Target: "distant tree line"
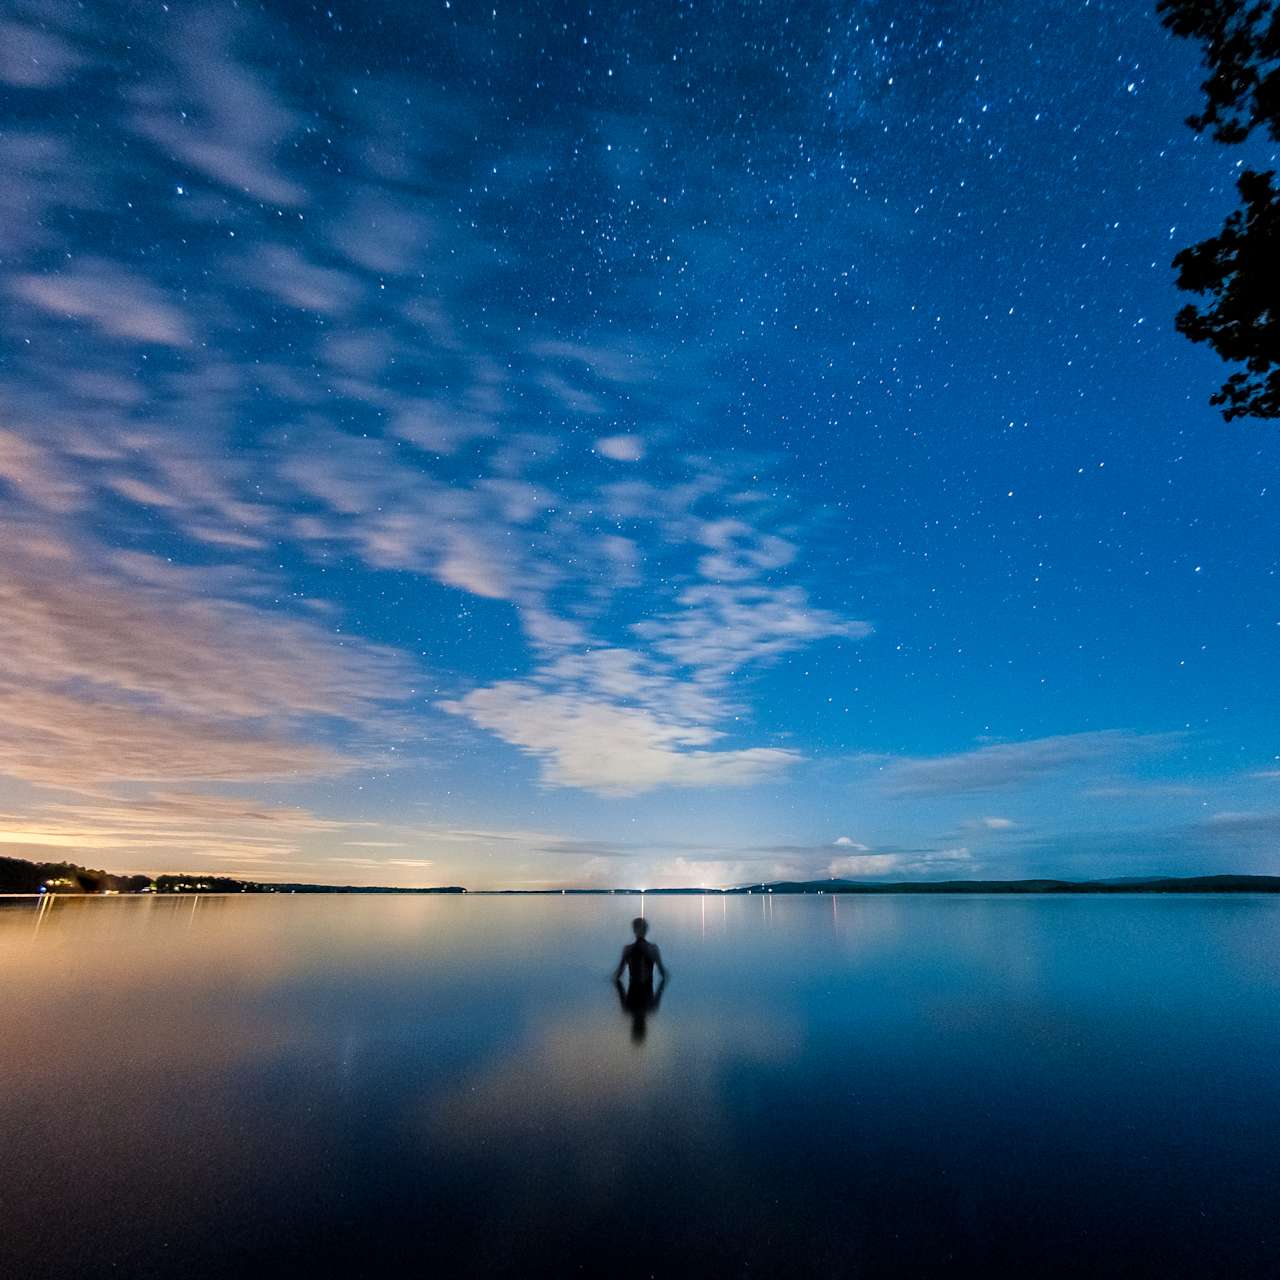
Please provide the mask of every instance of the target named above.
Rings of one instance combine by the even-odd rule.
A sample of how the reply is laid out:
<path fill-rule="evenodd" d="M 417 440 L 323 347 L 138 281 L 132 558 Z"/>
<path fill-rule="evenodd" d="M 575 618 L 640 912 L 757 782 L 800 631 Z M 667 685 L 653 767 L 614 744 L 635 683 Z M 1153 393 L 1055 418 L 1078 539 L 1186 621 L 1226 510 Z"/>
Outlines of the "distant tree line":
<path fill-rule="evenodd" d="M 0 857 L 0 893 L 38 893 L 42 891 L 69 894 L 133 893 L 152 892 L 168 893 L 200 890 L 214 892 L 239 892 L 260 888 L 255 884 L 228 877 L 187 874 L 172 874 L 156 876 L 141 874 L 117 874 L 65 862 L 52 863 Z"/>
<path fill-rule="evenodd" d="M 1244 367 L 1231 375 L 1209 402 L 1220 407 L 1227 421 L 1237 417 L 1280 418 L 1280 192 L 1273 183 L 1275 172 L 1245 169 L 1236 183 L 1243 204 L 1228 217 L 1219 235 L 1181 250 L 1174 259 L 1178 287 L 1207 299 L 1203 304 L 1190 303 L 1177 313 L 1176 328 L 1193 342 L 1207 342 L 1224 361 Z M 1176 35 L 1200 41 L 1209 75 L 1202 85 L 1206 97 L 1205 110 L 1186 121 L 1197 132 L 1209 131 L 1214 140 L 1228 144 L 1241 144 L 1257 130 L 1280 142 L 1280 12 L 1273 0 L 1158 0 L 1157 9 L 1164 25 Z"/>
<path fill-rule="evenodd" d="M 359 886 L 298 883 L 263 883 L 204 873 L 185 872 L 151 876 L 143 874 L 121 875 L 64 862 L 52 863 L 0 857 L 0 894 L 38 894 L 42 892 L 62 894 L 146 893 L 167 894 L 199 892 L 220 893 L 349 893 L 372 894 L 461 894 L 467 891 L 459 886 L 409 887 Z"/>
<path fill-rule="evenodd" d="M 125 893 L 143 891 L 151 885 L 152 877 L 144 875 L 117 875 L 68 863 L 39 863 L 0 856 L 0 893 L 37 893 L 43 889 L 64 893 L 100 893 L 106 891 Z"/>

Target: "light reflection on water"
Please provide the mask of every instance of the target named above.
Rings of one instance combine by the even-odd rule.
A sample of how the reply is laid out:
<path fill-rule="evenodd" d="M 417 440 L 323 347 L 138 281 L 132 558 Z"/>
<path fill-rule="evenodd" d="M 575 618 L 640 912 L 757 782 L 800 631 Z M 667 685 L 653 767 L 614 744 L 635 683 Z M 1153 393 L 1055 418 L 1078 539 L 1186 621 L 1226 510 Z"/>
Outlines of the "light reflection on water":
<path fill-rule="evenodd" d="M 640 1044 L 609 980 L 637 898 L 235 897 L 15 900 L 0 906 L 4 1028 L 0 1049 L 0 1275 L 220 1275 L 251 1262 L 294 1272 L 378 1275 L 458 1258 L 474 1273 L 878 1274 L 974 1267 L 1025 1272 L 1065 1258 L 1101 1274 L 1273 1275 L 1275 1190 L 1280 1169 L 1280 902 L 1273 898 L 648 897 L 643 908 L 673 976 Z"/>

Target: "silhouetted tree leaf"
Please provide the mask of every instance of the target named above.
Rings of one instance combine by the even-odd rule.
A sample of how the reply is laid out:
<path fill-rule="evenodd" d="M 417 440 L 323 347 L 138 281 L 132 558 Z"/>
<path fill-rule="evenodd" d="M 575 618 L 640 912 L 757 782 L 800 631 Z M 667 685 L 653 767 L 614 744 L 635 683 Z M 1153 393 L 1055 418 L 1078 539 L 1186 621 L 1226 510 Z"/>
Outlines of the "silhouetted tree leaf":
<path fill-rule="evenodd" d="M 1224 417 L 1280 418 L 1280 205 L 1280 192 L 1272 184 L 1273 172 L 1245 171 L 1237 182 L 1243 205 L 1229 216 L 1219 235 L 1181 251 L 1174 259 L 1178 288 L 1209 297 L 1207 306 L 1186 305 L 1177 315 L 1177 329 L 1194 342 L 1206 342 L 1227 362 L 1244 364 L 1244 370 L 1232 374 L 1210 403 L 1222 407 Z M 1217 141 L 1241 143 L 1258 127 L 1280 142 L 1280 14 L 1274 0 L 1159 0 L 1157 7 L 1165 26 L 1179 36 L 1200 40 L 1210 74 L 1203 84 L 1207 108 L 1187 121 L 1196 131 L 1210 130 Z"/>

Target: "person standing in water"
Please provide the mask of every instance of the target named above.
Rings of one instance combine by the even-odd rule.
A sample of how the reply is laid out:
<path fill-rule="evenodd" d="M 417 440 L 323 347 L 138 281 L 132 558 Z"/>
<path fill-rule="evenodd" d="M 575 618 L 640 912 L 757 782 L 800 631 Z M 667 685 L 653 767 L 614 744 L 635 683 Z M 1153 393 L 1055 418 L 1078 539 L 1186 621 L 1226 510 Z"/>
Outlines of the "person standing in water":
<path fill-rule="evenodd" d="M 631 922 L 636 941 L 625 946 L 614 974 L 615 981 L 619 980 L 625 968 L 629 971 L 629 986 L 645 985 L 652 987 L 655 967 L 665 982 L 667 973 L 658 947 L 647 941 L 648 923 L 643 917 L 638 917 Z"/>
<path fill-rule="evenodd" d="M 639 1044 L 645 1037 L 647 1016 L 657 1010 L 667 978 L 667 972 L 658 947 L 647 941 L 648 923 L 643 917 L 633 920 L 632 925 L 635 941 L 625 946 L 613 977 L 622 1008 L 632 1017 L 632 1040 Z M 629 973 L 628 986 L 624 989 L 620 978 L 625 968 Z M 656 968 L 661 980 L 655 992 L 653 977 Z"/>

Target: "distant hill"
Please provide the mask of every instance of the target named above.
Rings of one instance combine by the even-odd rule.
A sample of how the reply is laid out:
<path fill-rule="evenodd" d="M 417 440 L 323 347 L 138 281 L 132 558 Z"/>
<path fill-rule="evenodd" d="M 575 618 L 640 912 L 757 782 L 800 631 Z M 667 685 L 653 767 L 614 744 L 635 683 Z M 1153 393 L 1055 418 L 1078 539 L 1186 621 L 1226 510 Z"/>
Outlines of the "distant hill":
<path fill-rule="evenodd" d="M 1242 875 L 1214 875 L 1190 877 L 1129 877 L 1119 880 L 1066 881 L 1053 879 L 928 881 L 885 883 L 843 880 L 826 880 L 766 883 L 741 887 L 725 891 L 734 894 L 770 893 L 779 894 L 817 893 L 834 894 L 916 894 L 995 893 L 1053 894 L 1280 892 L 1280 876 Z"/>

